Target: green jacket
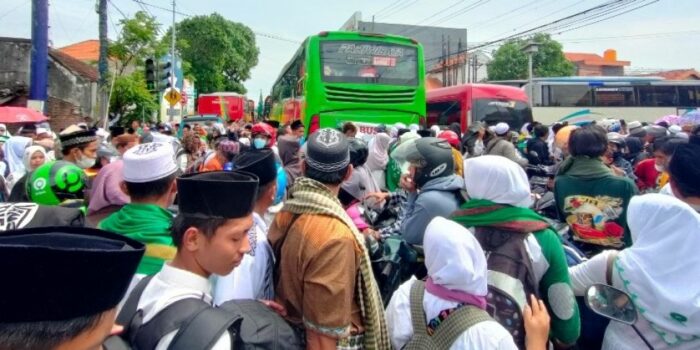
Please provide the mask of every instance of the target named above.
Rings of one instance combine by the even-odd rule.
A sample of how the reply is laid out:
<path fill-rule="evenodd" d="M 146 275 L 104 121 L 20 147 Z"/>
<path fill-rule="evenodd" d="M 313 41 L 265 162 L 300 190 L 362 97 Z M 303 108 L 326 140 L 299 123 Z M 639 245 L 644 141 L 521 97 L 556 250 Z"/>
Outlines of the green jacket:
<path fill-rule="evenodd" d="M 627 209 L 630 199 L 638 193 L 636 186 L 630 179 L 614 175 L 609 171 L 604 171 L 604 165 L 600 161 L 588 159 L 573 160 L 573 167 L 569 163 L 569 168 L 557 175 L 555 180 L 554 193 L 560 218 L 568 223 L 575 239 L 584 242 L 601 246 L 620 248 L 632 245 L 626 218 Z"/>
<path fill-rule="evenodd" d="M 507 227 L 510 231 L 515 230 L 521 232 L 532 232 L 541 250 L 541 256 L 530 251 L 535 271 L 545 271 L 538 283 L 540 296 L 550 312 L 551 322 L 551 336 L 556 339 L 566 344 L 574 344 L 580 335 L 580 319 L 578 307 L 571 286 L 566 257 L 560 240 L 557 233 L 551 228 L 543 218 L 530 209 L 496 204 L 486 200 L 473 199 L 463 204 L 460 209 L 453 214 L 452 219 L 468 228 L 488 226 L 497 227 Z"/>

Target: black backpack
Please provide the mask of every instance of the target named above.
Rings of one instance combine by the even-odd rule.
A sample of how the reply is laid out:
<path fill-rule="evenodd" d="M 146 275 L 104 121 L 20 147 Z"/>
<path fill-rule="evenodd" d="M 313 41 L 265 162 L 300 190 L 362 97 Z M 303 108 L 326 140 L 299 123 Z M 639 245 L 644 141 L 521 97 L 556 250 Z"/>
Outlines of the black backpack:
<path fill-rule="evenodd" d="M 530 234 L 528 234 L 489 227 L 476 227 L 475 235 L 486 255 L 488 270 L 487 312 L 498 322 L 509 331 L 518 347 L 523 349 L 525 345 L 525 333 L 522 309 L 528 304 L 529 295 L 533 294 L 539 298 L 539 289 L 534 272 L 533 266 L 525 245 L 525 241 Z"/>
<path fill-rule="evenodd" d="M 110 337 L 104 344 L 105 350 L 118 350 L 127 349 L 152 350 L 164 336 L 178 329 L 178 331 L 167 349 L 173 350 L 210 349 L 227 330 L 231 336 L 233 348 L 238 349 L 303 349 L 302 336 L 281 317 L 262 303 L 254 300 L 232 300 L 218 307 L 214 307 L 200 299 L 189 298 L 178 301 L 161 310 L 154 318 L 143 324 L 143 312 L 137 309 L 138 302 L 152 276 L 148 276 L 141 280 L 128 297 L 115 322 L 125 327 L 124 333 L 117 337 Z"/>

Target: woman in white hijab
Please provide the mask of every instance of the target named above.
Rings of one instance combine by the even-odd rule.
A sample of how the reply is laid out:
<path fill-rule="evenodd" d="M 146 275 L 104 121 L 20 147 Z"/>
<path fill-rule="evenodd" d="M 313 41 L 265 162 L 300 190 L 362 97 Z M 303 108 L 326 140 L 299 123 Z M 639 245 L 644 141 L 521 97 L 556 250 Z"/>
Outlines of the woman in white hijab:
<path fill-rule="evenodd" d="M 430 335 L 447 316 L 458 309 L 470 305 L 482 310 L 486 308 L 487 280 L 487 268 L 484 253 L 475 237 L 468 230 L 456 223 L 441 217 L 436 217 L 428 224 L 424 238 L 425 262 L 429 277 L 425 284 L 425 291 L 422 304 L 425 318 L 421 320 L 426 326 Z M 386 310 L 387 325 L 393 347 L 399 350 L 412 339 L 414 331 L 411 313 L 410 296 L 411 289 L 414 283 L 423 283 L 413 278 L 400 286 L 394 294 Z M 454 341 L 449 349 L 455 350 L 468 349 L 517 349 L 513 339 L 506 329 L 494 320 L 488 320 L 476 324 L 466 330 Z M 528 349 L 544 349 L 547 338 L 549 319 L 541 301 L 536 308 L 534 320 L 532 314 L 527 313 L 526 322 L 529 326 L 534 326 L 533 320 L 539 321 L 539 327 L 530 328 Z"/>
<path fill-rule="evenodd" d="M 23 171 L 25 167 L 23 162 L 24 154 L 25 149 L 31 144 L 32 140 L 31 138 L 19 136 L 10 137 L 4 145 L 4 149 L 5 159 L 8 163 L 10 174 L 18 171 Z"/>
<path fill-rule="evenodd" d="M 47 161 L 47 154 L 44 148 L 40 146 L 31 146 L 24 149 L 23 162 L 23 168 L 10 174 L 7 179 L 7 186 L 11 192 L 15 185 L 19 183 L 24 184 L 24 177 L 29 173 L 33 171 Z"/>
<path fill-rule="evenodd" d="M 385 191 L 386 187 L 385 173 L 389 160 L 389 156 L 388 151 L 391 140 L 390 136 L 384 133 L 377 133 L 369 143 L 369 154 L 365 166 L 370 172 L 375 182 L 380 185 L 381 189 Z"/>
<path fill-rule="evenodd" d="M 481 157 L 471 158 L 465 161 L 464 176 L 467 194 L 469 198 L 452 216 L 453 220 L 468 228 L 489 228 L 527 235 L 523 240 L 527 252 L 532 262 L 532 271 L 535 281 L 551 315 L 552 339 L 564 345 L 574 345 L 580 334 L 580 321 L 577 304 L 570 285 L 567 262 L 562 244 L 557 233 L 551 227 L 548 221 L 528 207 L 532 204 L 529 183 L 525 171 L 516 163 L 500 156 L 486 155 Z M 528 292 L 522 286 L 517 291 L 524 299 Z M 489 231 L 478 230 L 477 236 Z"/>
<path fill-rule="evenodd" d="M 594 283 L 607 283 L 606 276 L 609 259 L 612 263 L 611 269 L 612 285 L 631 294 L 640 314 L 636 326 L 655 350 L 666 349 L 683 350 L 700 349 L 700 255 L 697 251 L 700 246 L 700 215 L 687 204 L 673 197 L 660 194 L 649 194 L 642 196 L 632 197 L 627 214 L 633 245 L 619 252 L 605 251 L 582 264 L 569 268 L 575 295 L 584 295 L 587 288 Z M 647 349 L 646 345 L 630 326 L 612 321 L 607 328 L 603 343 L 603 349 Z"/>

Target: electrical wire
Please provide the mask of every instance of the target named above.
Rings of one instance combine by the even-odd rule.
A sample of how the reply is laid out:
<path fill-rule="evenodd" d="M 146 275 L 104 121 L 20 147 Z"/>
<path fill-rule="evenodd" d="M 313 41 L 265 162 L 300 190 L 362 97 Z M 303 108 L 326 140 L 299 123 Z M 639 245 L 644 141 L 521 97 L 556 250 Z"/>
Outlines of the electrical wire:
<path fill-rule="evenodd" d="M 4 13 L 0 15 L 0 19 L 1 19 L 9 15 L 15 11 L 26 5 L 31 2 L 31 0 L 27 0 L 23 2 L 12 8 L 8 10 Z"/>
<path fill-rule="evenodd" d="M 457 10 L 453 13 L 433 21 L 425 26 L 431 26 L 454 18 L 470 11 L 490 1 L 491 0 L 477 0 L 471 3 L 464 7 Z M 417 33 L 426 29 L 424 26 L 418 26 L 420 22 L 415 25 L 416 27 L 413 28 L 404 32 L 399 33 L 399 35 L 411 36 Z M 432 16 L 430 17 L 435 17 L 440 13 L 451 9 L 454 5 L 440 11 Z"/>
<path fill-rule="evenodd" d="M 394 10 L 395 11 L 387 15 L 383 16 L 384 19 L 386 19 L 395 15 L 399 13 L 416 4 L 419 0 L 410 0 L 407 2 L 402 6 Z"/>
<path fill-rule="evenodd" d="M 375 12 L 373 16 L 379 16 L 386 11 L 394 7 L 398 4 L 404 1 L 405 0 L 397 0 L 388 5 L 376 12 Z"/>
<path fill-rule="evenodd" d="M 469 49 L 456 52 L 455 54 L 462 53 L 494 45 L 508 40 L 520 38 L 524 36 L 540 33 L 546 33 L 551 32 L 553 27 L 559 29 L 563 27 L 569 26 L 573 23 L 585 23 L 575 27 L 560 31 L 555 34 L 559 34 L 592 25 L 607 20 L 614 18 L 650 5 L 659 1 L 659 0 L 644 3 L 639 6 L 619 12 L 619 7 L 620 3 L 627 3 L 631 1 L 620 0 L 615 1 L 610 1 L 559 19 L 509 36 L 486 42 L 482 44 L 469 47 Z M 595 21 L 590 21 L 590 19 L 601 14 L 608 16 Z M 442 59 L 442 55 L 424 60 L 427 62 Z M 632 0 L 632 2 L 640 3 L 645 1 Z M 609 11 L 612 7 L 617 10 Z"/>
<path fill-rule="evenodd" d="M 700 30 L 689 30 L 685 31 L 678 31 L 668 32 L 650 33 L 633 35 L 619 36 L 594 37 L 584 38 L 569 38 L 559 39 L 558 42 L 575 43 L 580 43 L 592 41 L 608 40 L 615 39 L 622 39 L 631 40 L 653 38 L 666 37 L 671 36 L 691 34 L 700 34 Z"/>
<path fill-rule="evenodd" d="M 273 34 L 256 31 L 253 31 L 255 35 L 271 39 L 297 44 L 301 44 L 301 41 L 292 39 L 285 38 L 281 36 Z M 151 4 L 146 2 L 142 0 L 131 0 L 143 6 L 148 6 L 152 8 L 158 9 L 169 13 L 173 13 L 173 9 Z M 193 17 L 192 15 L 180 12 L 176 10 L 175 13 L 188 18 Z"/>

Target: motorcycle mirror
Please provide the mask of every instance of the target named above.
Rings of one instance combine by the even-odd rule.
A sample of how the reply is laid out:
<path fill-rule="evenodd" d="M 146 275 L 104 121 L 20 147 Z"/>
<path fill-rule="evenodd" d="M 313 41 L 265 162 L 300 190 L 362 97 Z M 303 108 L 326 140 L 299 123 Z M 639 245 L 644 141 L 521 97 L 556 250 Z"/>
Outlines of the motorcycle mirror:
<path fill-rule="evenodd" d="M 637 320 L 637 311 L 635 306 L 632 302 L 631 298 L 626 292 L 608 285 L 602 284 L 595 284 L 588 288 L 584 299 L 587 307 L 597 314 L 612 320 L 629 325 L 634 325 Z"/>

